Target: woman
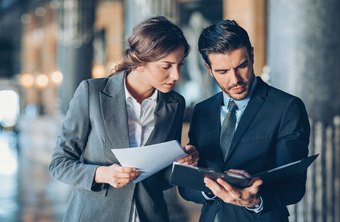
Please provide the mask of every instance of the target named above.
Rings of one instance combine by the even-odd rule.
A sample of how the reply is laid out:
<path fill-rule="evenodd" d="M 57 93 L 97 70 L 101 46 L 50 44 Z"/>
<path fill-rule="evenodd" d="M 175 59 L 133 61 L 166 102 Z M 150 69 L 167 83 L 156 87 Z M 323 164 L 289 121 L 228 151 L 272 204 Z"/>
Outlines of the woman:
<path fill-rule="evenodd" d="M 169 167 L 136 184 L 131 182 L 140 175 L 137 169 L 121 166 L 111 151 L 112 148 L 135 147 L 173 140 L 180 140 L 185 102 L 182 96 L 172 90 L 175 83 L 179 78 L 181 65 L 189 50 L 189 46 L 181 30 L 175 25 L 163 17 L 154 17 L 146 20 L 134 28 L 133 32 L 128 41 L 128 47 L 125 52 L 124 61 L 118 65 L 114 74 L 107 78 L 86 80 L 81 83 L 75 93 L 62 126 L 61 134 L 58 139 L 49 169 L 52 176 L 56 179 L 74 186 L 64 220 L 73 222 L 80 221 L 115 221 L 120 222 L 151 221 L 160 222 L 169 220 L 166 204 L 163 195 L 163 190 L 171 187 L 168 181 Z M 198 160 L 197 152 L 193 146 L 185 146 L 188 155 L 179 162 L 195 165 Z"/>

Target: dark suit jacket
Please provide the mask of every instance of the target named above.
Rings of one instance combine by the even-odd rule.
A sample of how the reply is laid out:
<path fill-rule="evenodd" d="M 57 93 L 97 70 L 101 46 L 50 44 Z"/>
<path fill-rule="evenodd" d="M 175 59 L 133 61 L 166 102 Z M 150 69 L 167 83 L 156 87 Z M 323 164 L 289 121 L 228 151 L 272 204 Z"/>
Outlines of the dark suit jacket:
<path fill-rule="evenodd" d="M 257 76 L 257 83 L 256 87 L 236 129 L 226 162 L 223 161 L 219 143 L 220 127 L 220 110 L 223 98 L 222 92 L 217 94 L 195 106 L 189 132 L 189 143 L 195 145 L 200 154 L 199 166 L 212 168 L 218 171 L 225 171 L 229 169 L 244 169 L 251 174 L 259 172 L 303 158 L 308 155 L 308 149 L 310 130 L 309 122 L 303 102 L 298 98 L 270 86 L 264 82 Z M 297 203 L 303 196 L 305 192 L 306 174 L 273 184 L 263 184 L 260 194 L 263 198 L 264 210 L 260 213 L 256 214 L 243 207 L 227 204 L 217 198 L 211 201 L 206 201 L 202 196 L 201 192 L 180 188 L 181 195 L 188 200 L 203 204 L 200 221 L 213 221 L 217 211 L 221 212 L 226 221 L 236 222 L 255 221 L 287 221 L 289 215 L 286 205 Z"/>
<path fill-rule="evenodd" d="M 65 216 L 64 221 L 80 222 L 105 221 L 128 222 L 132 201 L 134 193 L 141 222 L 151 221 L 158 222 L 169 220 L 167 208 L 162 191 L 170 187 L 166 174 L 167 170 L 162 171 L 137 184 L 132 183 L 122 188 L 116 189 L 106 184 L 94 184 L 94 177 L 96 168 L 101 165 L 110 165 L 118 162 L 110 149 L 129 147 L 128 125 L 123 82 L 124 75 L 123 73 L 107 78 L 86 80 L 82 82 L 76 91 L 65 118 L 49 168 L 51 175 L 58 180 L 74 186 Z M 146 145 L 172 140 L 180 140 L 185 102 L 183 97 L 173 91 L 168 93 L 159 93 L 155 113 L 155 127 L 148 140 Z"/>

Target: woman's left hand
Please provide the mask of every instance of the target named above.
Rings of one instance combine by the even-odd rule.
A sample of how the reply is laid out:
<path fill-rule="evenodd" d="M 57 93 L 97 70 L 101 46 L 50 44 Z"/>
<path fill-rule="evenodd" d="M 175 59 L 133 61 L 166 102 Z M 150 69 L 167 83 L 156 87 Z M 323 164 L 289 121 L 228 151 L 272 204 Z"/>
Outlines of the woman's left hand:
<path fill-rule="evenodd" d="M 187 154 L 186 156 L 176 161 L 183 164 L 185 164 L 194 166 L 198 166 L 197 165 L 199 158 L 199 153 L 196 149 L 195 146 L 191 145 L 187 145 L 184 147 L 183 148 Z"/>

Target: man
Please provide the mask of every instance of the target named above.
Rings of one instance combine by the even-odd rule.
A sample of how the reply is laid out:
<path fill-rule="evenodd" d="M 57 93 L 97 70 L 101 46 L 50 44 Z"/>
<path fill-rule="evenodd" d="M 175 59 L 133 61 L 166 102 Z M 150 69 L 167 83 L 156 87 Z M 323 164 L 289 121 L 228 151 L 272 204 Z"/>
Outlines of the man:
<path fill-rule="evenodd" d="M 246 175 L 253 174 L 304 158 L 308 155 L 308 149 L 310 130 L 308 118 L 304 104 L 300 99 L 270 86 L 262 81 L 260 77 L 256 77 L 253 70 L 254 56 L 252 47 L 247 32 L 234 21 L 224 20 L 204 29 L 199 38 L 199 50 L 205 62 L 205 66 L 222 91 L 195 106 L 189 132 L 189 143 L 196 146 L 200 154 L 200 158 L 198 166 L 213 169 L 220 172 L 229 170 Z M 200 221 L 238 221 L 266 221 L 270 222 L 287 221 L 289 214 L 286 205 L 295 204 L 304 196 L 305 191 L 306 173 L 298 176 L 268 184 L 259 179 L 255 180 L 251 186 L 243 189 L 235 187 L 220 179 L 214 180 L 207 178 L 203 179 L 206 185 L 213 193 L 206 193 L 180 188 L 181 196 L 188 200 L 203 204 Z M 230 130 L 224 135 L 225 128 Z"/>

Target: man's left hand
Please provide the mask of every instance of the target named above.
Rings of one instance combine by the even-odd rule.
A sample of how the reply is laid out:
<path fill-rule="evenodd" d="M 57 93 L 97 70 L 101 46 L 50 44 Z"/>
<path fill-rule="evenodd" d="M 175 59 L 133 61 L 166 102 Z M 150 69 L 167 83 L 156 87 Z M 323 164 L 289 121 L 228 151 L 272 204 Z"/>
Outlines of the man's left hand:
<path fill-rule="evenodd" d="M 251 208 L 259 204 L 260 203 L 259 190 L 263 182 L 261 179 L 254 179 L 254 180 L 251 186 L 241 189 L 233 186 L 227 182 L 220 178 L 216 180 L 216 181 L 206 177 L 205 176 L 204 181 L 205 185 L 213 192 L 216 197 L 218 197 L 226 203 L 228 203 L 240 206 Z"/>

